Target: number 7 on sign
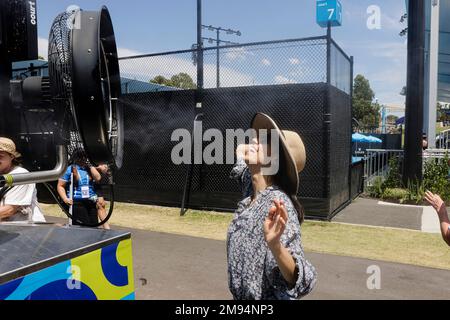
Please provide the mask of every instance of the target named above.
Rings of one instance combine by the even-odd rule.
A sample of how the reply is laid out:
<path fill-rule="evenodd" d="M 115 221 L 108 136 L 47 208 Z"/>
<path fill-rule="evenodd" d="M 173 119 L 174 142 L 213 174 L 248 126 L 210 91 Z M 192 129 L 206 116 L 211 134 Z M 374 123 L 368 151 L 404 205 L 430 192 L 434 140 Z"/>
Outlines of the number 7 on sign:
<path fill-rule="evenodd" d="M 328 9 L 329 15 L 329 19 L 330 21 L 333 17 L 335 10 L 336 9 Z"/>

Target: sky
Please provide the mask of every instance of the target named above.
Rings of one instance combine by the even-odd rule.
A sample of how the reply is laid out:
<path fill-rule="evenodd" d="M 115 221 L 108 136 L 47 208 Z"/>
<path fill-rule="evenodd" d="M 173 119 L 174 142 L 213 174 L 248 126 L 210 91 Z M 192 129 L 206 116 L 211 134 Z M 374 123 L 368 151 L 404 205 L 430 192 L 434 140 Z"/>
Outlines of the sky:
<path fill-rule="evenodd" d="M 380 104 L 404 106 L 404 97 L 399 94 L 406 82 L 407 45 L 405 37 L 400 37 L 399 32 L 407 26 L 398 22 L 406 9 L 404 0 L 341 0 L 343 8 L 343 26 L 333 28 L 332 35 L 335 40 L 349 56 L 355 56 L 355 75 L 361 74 L 368 78 Z M 109 8 L 113 20 L 120 56 L 125 56 L 188 49 L 196 42 L 197 0 L 166 0 L 162 1 L 146 0 L 37 0 L 38 20 L 38 30 L 41 55 L 46 56 L 49 32 L 53 19 L 71 5 L 77 5 L 85 10 L 98 10 L 103 4 Z M 299 38 L 324 35 L 327 31 L 316 24 L 316 0 L 279 0 L 275 1 L 261 0 L 203 0 L 203 24 L 241 31 L 242 36 L 224 35 L 222 39 L 242 43 Z M 380 9 L 380 29 L 369 29 L 366 22 L 372 18 L 372 12 L 367 12 L 372 5 Z M 204 30 L 204 37 L 215 37 L 214 33 Z M 269 59 L 262 59 L 264 65 L 269 66 Z M 234 70 L 228 70 L 232 76 Z M 393 109 L 389 113 L 397 114 Z"/>

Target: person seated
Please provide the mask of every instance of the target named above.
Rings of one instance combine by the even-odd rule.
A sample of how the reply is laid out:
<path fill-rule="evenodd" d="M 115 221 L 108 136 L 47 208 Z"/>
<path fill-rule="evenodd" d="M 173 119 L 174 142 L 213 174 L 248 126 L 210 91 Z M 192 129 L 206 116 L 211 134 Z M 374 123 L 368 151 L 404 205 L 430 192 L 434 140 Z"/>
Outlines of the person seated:
<path fill-rule="evenodd" d="M 5 187 L 0 190 L 0 223 L 4 222 L 11 223 L 45 223 L 46 221 L 37 201 L 37 190 L 35 184 L 29 184 L 12 187 L 12 188 Z M 0 138 L 0 175 L 11 174 L 22 174 L 29 173 L 29 171 L 20 166 L 21 153 L 17 152 L 15 143 L 11 140 L 7 138 Z"/>
<path fill-rule="evenodd" d="M 94 225 L 98 223 L 97 204 L 98 196 L 95 192 L 94 187 L 94 181 L 97 182 L 101 180 L 101 176 L 97 169 L 89 164 L 87 156 L 83 149 L 76 149 L 73 153 L 71 163 L 63 177 L 59 178 L 57 189 L 59 195 L 66 205 L 72 206 L 73 210 L 72 215 L 73 219 L 72 220 L 73 225 Z M 70 185 L 73 184 L 73 195 L 71 199 L 70 195 Z M 71 178 L 73 174 L 73 181 Z"/>

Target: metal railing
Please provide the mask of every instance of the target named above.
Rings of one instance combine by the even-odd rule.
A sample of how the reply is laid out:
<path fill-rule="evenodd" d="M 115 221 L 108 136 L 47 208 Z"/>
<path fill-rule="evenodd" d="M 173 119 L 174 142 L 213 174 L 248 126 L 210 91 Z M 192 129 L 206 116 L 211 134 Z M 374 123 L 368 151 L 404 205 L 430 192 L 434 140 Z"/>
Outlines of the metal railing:
<path fill-rule="evenodd" d="M 436 141 L 436 148 L 441 149 L 449 150 L 450 148 L 450 129 L 442 132 L 437 136 Z"/>
<path fill-rule="evenodd" d="M 423 158 L 424 160 L 433 159 L 443 159 L 447 156 L 448 157 L 450 157 L 450 150 L 448 149 L 428 149 L 423 152 Z"/>
<path fill-rule="evenodd" d="M 384 179 L 387 175 L 389 170 L 389 161 L 394 157 L 398 157 L 399 160 L 403 160 L 404 150 L 388 150 L 374 149 L 366 150 L 366 154 L 364 160 L 365 164 L 364 169 L 364 177 L 365 187 L 373 186 L 373 183 L 378 176 Z M 399 168 L 402 172 L 402 167 L 403 161 L 399 161 L 401 167 Z"/>
<path fill-rule="evenodd" d="M 365 166 L 364 169 L 364 175 L 365 187 L 369 187 L 373 185 L 373 183 L 377 177 L 386 178 L 389 171 L 389 161 L 394 157 L 398 157 L 399 162 L 400 166 L 400 172 L 404 171 L 403 170 L 403 164 L 404 150 L 392 150 L 370 149 L 372 150 L 367 150 L 364 159 Z M 425 170 L 425 164 L 429 161 L 436 159 L 443 159 L 446 157 L 450 157 L 450 150 L 444 149 L 430 149 L 423 151 L 422 158 L 423 156 L 423 167 Z"/>

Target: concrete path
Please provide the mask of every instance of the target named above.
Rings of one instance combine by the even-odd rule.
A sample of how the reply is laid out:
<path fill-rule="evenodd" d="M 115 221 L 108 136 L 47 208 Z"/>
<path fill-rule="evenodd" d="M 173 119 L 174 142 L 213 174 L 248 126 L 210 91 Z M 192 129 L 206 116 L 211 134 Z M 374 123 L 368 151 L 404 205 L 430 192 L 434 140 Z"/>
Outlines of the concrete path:
<path fill-rule="evenodd" d="M 332 221 L 337 222 L 366 225 L 416 230 L 431 233 L 440 233 L 439 220 L 435 211 L 431 206 L 423 206 L 403 205 L 379 201 L 377 200 L 362 198 L 358 198 L 350 205 L 338 214 Z"/>
<path fill-rule="evenodd" d="M 230 299 L 227 283 L 226 252 L 226 242 L 167 234 L 133 230 L 128 230 L 132 232 L 137 299 L 192 299 L 196 300 L 219 299 Z M 450 271 L 419 267 L 400 264 L 322 254 L 307 253 L 307 257 L 315 266 L 318 272 L 318 285 L 314 291 L 307 299 L 446 299 L 450 299 L 450 286 L 446 285 L 450 280 Z M 379 283 L 380 289 L 375 289 Z"/>
<path fill-rule="evenodd" d="M 136 298 L 142 300 L 190 300 L 231 299 L 227 282 L 226 242 L 177 235 L 113 227 L 115 229 L 129 231 L 132 235 Z M 357 300 L 364 299 L 428 299 L 433 300 L 450 299 L 450 271 L 363 259 L 324 254 L 306 253 L 307 257 L 318 270 L 318 283 L 314 291 L 304 299 L 324 300 L 333 299 Z M 65 220 L 48 218 L 50 222 L 65 222 Z M 416 218 L 415 223 L 420 215 L 412 209 L 412 216 Z"/>

